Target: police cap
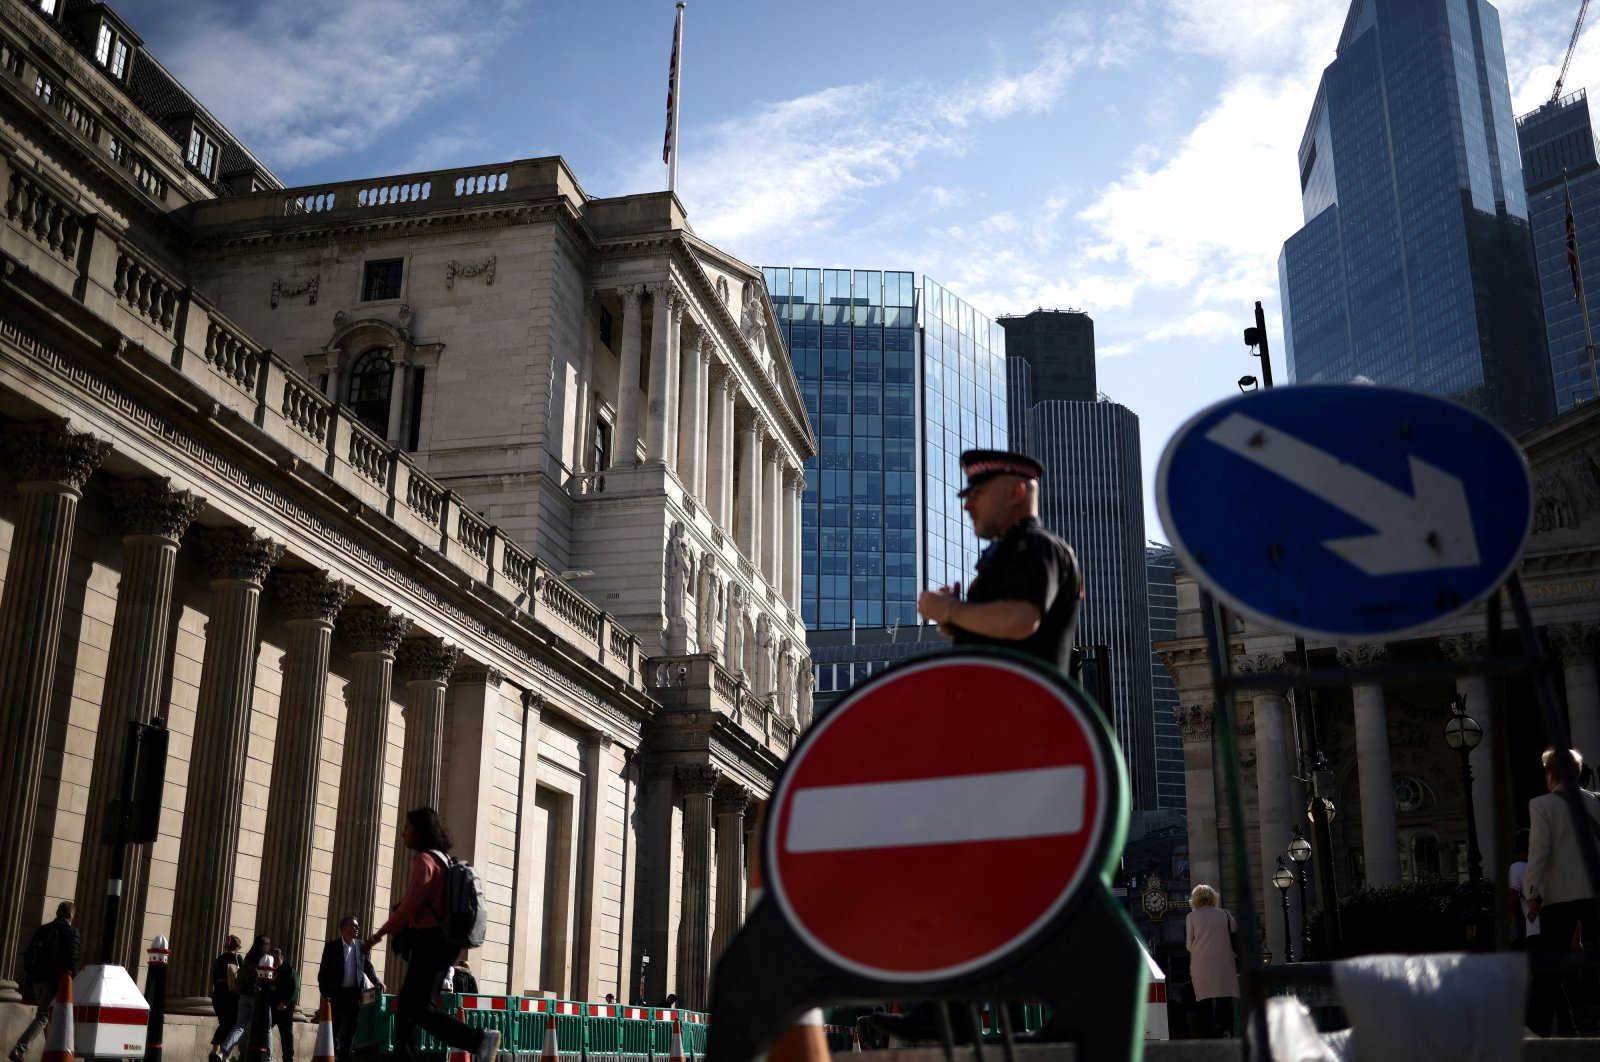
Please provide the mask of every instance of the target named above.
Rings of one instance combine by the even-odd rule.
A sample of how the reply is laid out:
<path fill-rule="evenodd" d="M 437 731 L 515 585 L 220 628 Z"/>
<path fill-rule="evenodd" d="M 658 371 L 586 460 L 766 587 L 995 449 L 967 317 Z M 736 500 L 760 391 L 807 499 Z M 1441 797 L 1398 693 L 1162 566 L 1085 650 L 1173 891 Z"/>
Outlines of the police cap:
<path fill-rule="evenodd" d="M 985 482 L 1000 475 L 1016 475 L 1028 480 L 1038 480 L 1043 474 L 1043 467 L 1038 461 L 1028 455 L 1017 452 L 994 450 L 968 450 L 961 454 L 960 463 L 967 480 L 966 487 L 958 492 L 958 497 L 965 497 L 972 489 Z"/>

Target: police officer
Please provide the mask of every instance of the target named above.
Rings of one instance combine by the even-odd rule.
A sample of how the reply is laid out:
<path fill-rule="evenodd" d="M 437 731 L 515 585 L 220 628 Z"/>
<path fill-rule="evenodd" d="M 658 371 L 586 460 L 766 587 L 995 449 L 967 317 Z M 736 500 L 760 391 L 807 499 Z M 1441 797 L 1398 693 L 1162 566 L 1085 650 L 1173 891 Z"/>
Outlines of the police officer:
<path fill-rule="evenodd" d="M 1037 460 L 1020 453 L 991 450 L 967 450 L 959 459 L 968 484 L 959 493 L 978 537 L 992 541 L 977 561 L 977 575 L 963 601 L 958 584 L 919 594 L 918 614 L 936 624 L 954 643 L 1003 646 L 1027 653 L 1067 673 L 1082 594 L 1081 571 L 1073 549 L 1041 525 L 1038 518 L 1039 480 L 1044 470 Z"/>

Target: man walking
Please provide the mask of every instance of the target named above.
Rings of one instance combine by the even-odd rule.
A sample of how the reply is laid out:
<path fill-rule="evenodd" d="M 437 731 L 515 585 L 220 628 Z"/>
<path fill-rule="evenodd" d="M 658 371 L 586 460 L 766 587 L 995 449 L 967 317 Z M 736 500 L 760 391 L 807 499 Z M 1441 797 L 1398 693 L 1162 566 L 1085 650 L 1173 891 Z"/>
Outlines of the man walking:
<path fill-rule="evenodd" d="M 37 928 L 24 955 L 24 971 L 27 982 L 31 985 L 38 1011 L 9 1053 L 9 1062 L 22 1062 L 31 1043 L 48 1026 L 62 973 L 76 976 L 80 954 L 80 937 L 74 925 L 75 905 L 73 901 L 63 901 L 58 905 L 55 919 Z"/>
<path fill-rule="evenodd" d="M 1580 849 L 1580 841 L 1563 793 L 1557 749 L 1545 749 L 1541 758 L 1548 792 L 1529 801 L 1530 828 L 1528 862 L 1522 881 L 1529 919 L 1539 922 L 1539 933 L 1529 943 L 1530 951 L 1544 952 L 1548 962 L 1570 949 L 1579 924 L 1592 925 L 1600 914 Z M 1551 1036 L 1555 1012 L 1567 978 L 1563 970 L 1549 969 L 1535 972 L 1528 1011 L 1528 1026 L 1540 1036 Z M 1592 792 L 1580 791 L 1580 798 L 1592 828 L 1600 824 L 1600 801 Z M 1582 769 L 1582 756 L 1575 750 L 1568 750 L 1575 775 Z"/>
<path fill-rule="evenodd" d="M 318 984 L 320 995 L 331 1000 L 334 1026 L 337 1062 L 349 1062 L 351 1054 L 363 990 L 368 986 L 383 989 L 370 959 L 362 947 L 359 921 L 354 915 L 346 915 L 340 922 L 339 935 L 326 942 L 318 973 Z"/>
<path fill-rule="evenodd" d="M 274 948 L 271 953 L 275 962 L 275 976 L 267 996 L 271 1007 L 270 1025 L 278 1030 L 282 1047 L 282 1062 L 293 1062 L 294 1050 L 294 1011 L 299 998 L 300 984 L 298 973 L 288 964 L 281 948 Z"/>

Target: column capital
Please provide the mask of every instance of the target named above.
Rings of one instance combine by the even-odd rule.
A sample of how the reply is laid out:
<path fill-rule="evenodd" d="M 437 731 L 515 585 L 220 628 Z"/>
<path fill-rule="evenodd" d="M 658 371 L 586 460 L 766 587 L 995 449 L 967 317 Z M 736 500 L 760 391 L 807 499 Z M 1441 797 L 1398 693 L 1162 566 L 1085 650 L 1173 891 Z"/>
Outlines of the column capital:
<path fill-rule="evenodd" d="M 206 504 L 206 499 L 188 490 L 174 489 L 168 477 L 119 481 L 111 484 L 109 490 L 113 505 L 118 510 L 126 535 L 157 536 L 177 542 Z"/>
<path fill-rule="evenodd" d="M 591 730 L 584 733 L 583 742 L 586 748 L 593 748 L 597 747 L 603 750 L 611 748 L 615 743 L 614 737 L 608 732 L 601 730 Z"/>
<path fill-rule="evenodd" d="M 1474 632 L 1455 635 L 1439 637 L 1440 651 L 1451 660 L 1463 661 L 1487 656 L 1489 647 L 1486 635 Z"/>
<path fill-rule="evenodd" d="M 344 612 L 342 626 L 349 636 L 354 653 L 380 653 L 393 656 L 404 636 L 411 626 L 411 619 L 385 606 L 364 604 L 347 608 Z"/>
<path fill-rule="evenodd" d="M 669 311 L 671 318 L 671 323 L 674 328 L 681 327 L 683 318 L 688 307 L 683 297 L 674 290 L 669 295 Z"/>
<path fill-rule="evenodd" d="M 680 301 L 678 288 L 672 279 L 668 278 L 650 282 L 645 286 L 653 299 L 664 299 L 669 308 Z"/>
<path fill-rule="evenodd" d="M 757 444 L 761 444 L 764 440 L 763 419 L 758 411 L 753 407 L 748 406 L 735 409 L 735 423 L 737 430 L 742 432 L 751 431 L 755 432 Z"/>
<path fill-rule="evenodd" d="M 781 470 L 784 487 L 793 490 L 804 488 L 797 488 L 797 484 L 803 483 L 803 472 L 801 468 L 785 462 Z"/>
<path fill-rule="evenodd" d="M 99 439 L 90 432 L 73 432 L 63 418 L 8 424 L 4 431 L 5 445 L 16 467 L 18 482 L 57 482 L 79 491 L 111 450 L 111 443 Z"/>
<path fill-rule="evenodd" d="M 1377 643 L 1339 648 L 1336 653 L 1338 661 L 1343 667 L 1364 667 L 1381 663 L 1389 657 L 1387 644 Z"/>
<path fill-rule="evenodd" d="M 712 764 L 678 765 L 675 776 L 684 789 L 686 796 L 710 796 L 714 791 L 721 776 L 719 769 Z"/>
<path fill-rule="evenodd" d="M 716 787 L 713 794 L 713 805 L 716 814 L 744 814 L 751 798 L 751 791 L 740 783 L 724 782 Z"/>
<path fill-rule="evenodd" d="M 623 298 L 625 306 L 637 307 L 645 292 L 645 284 L 628 284 L 618 288 Z"/>
<path fill-rule="evenodd" d="M 458 662 L 452 677 L 455 684 L 478 684 L 496 687 L 500 686 L 504 680 L 504 675 L 499 669 L 475 661 L 469 660 L 464 662 Z"/>
<path fill-rule="evenodd" d="M 1567 664 L 1589 661 L 1600 646 L 1600 622 L 1569 622 L 1549 625 L 1545 629 L 1551 649 Z"/>
<path fill-rule="evenodd" d="M 1191 742 L 1209 742 L 1213 735 L 1216 715 L 1214 705 L 1199 705 L 1185 706 L 1179 705 L 1174 708 L 1174 715 L 1182 733 L 1183 740 Z"/>
<path fill-rule="evenodd" d="M 259 535 L 251 528 L 205 530 L 199 537 L 209 576 L 213 580 L 229 580 L 263 584 L 268 573 L 284 553 L 285 545 Z"/>
<path fill-rule="evenodd" d="M 333 578 L 327 570 L 313 572 L 278 572 L 273 579 L 279 599 L 283 604 L 289 620 L 315 620 L 331 625 L 352 594 L 353 588 L 351 584 Z"/>
<path fill-rule="evenodd" d="M 448 683 L 462 650 L 457 646 L 431 638 L 417 638 L 401 641 L 396 654 L 397 667 L 414 682 Z"/>
<path fill-rule="evenodd" d="M 1246 654 L 1236 658 L 1236 664 L 1237 670 L 1243 673 L 1262 673 L 1287 670 L 1287 662 L 1285 656 L 1280 653 L 1263 653 Z"/>

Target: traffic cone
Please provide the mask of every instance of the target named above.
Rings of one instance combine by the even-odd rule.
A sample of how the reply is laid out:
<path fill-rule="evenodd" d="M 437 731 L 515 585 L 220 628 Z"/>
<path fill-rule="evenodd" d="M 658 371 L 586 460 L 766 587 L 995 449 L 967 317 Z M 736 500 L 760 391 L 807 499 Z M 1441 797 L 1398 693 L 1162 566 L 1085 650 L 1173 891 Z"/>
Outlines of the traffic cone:
<path fill-rule="evenodd" d="M 547 1018 L 543 1045 L 539 1062 L 559 1062 L 559 1048 L 557 1034 L 557 1025 L 555 1013 L 550 1013 Z"/>
<path fill-rule="evenodd" d="M 852 1026 L 851 1030 L 852 1034 L 852 1042 L 851 1049 L 852 1053 L 858 1053 L 862 1051 L 859 1026 Z M 319 1060 L 314 1060 L 314 1062 L 319 1062 Z"/>
<path fill-rule="evenodd" d="M 673 1030 L 669 1058 L 669 1062 L 687 1062 L 685 1054 L 680 1020 L 675 1016 L 673 1020 Z"/>
<path fill-rule="evenodd" d="M 318 1024 L 312 1056 L 312 1062 L 334 1062 L 336 1051 L 331 999 L 325 997 L 321 1000 Z"/>
<path fill-rule="evenodd" d="M 75 1054 L 75 1024 L 73 1002 L 73 982 L 71 974 L 62 972 L 47 1029 L 42 1062 L 73 1062 Z"/>

